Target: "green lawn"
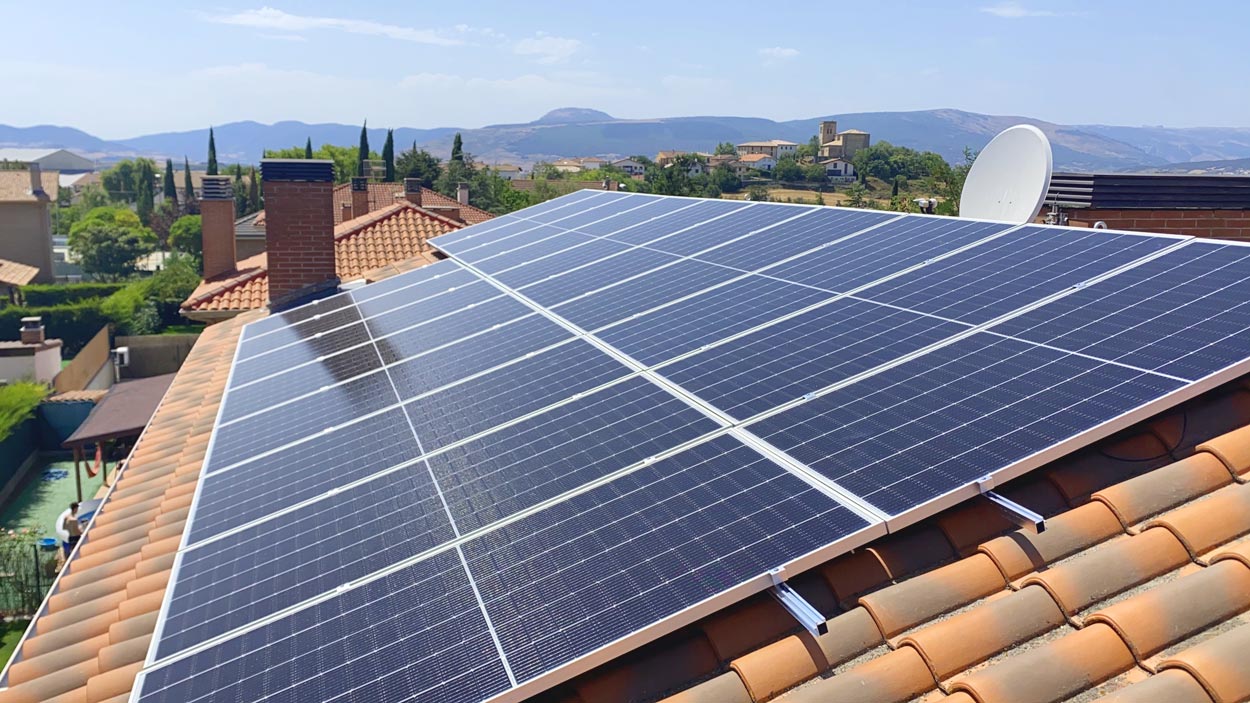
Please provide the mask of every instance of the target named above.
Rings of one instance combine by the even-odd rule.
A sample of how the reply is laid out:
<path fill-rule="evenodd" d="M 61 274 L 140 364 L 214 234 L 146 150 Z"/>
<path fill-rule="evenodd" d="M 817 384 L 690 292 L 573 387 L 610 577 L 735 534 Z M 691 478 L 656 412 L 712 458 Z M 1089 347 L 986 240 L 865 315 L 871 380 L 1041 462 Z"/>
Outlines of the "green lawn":
<path fill-rule="evenodd" d="M 0 513 L 0 529 L 10 529 L 29 526 L 37 527 L 40 536 L 55 536 L 55 520 L 77 497 L 74 475 L 74 465 L 72 461 L 55 461 L 32 469 L 22 486 Z M 83 470 L 83 500 L 91 500 L 103 484 L 102 472 L 93 478 L 88 478 L 84 465 Z M 44 480 L 44 472 L 65 470 L 65 477 L 53 480 Z M 114 467 L 110 465 L 110 477 Z"/>
<path fill-rule="evenodd" d="M 15 620 L 10 622 L 0 621 L 0 667 L 7 663 L 9 659 L 12 655 L 22 635 L 29 623 L 29 620 Z"/>

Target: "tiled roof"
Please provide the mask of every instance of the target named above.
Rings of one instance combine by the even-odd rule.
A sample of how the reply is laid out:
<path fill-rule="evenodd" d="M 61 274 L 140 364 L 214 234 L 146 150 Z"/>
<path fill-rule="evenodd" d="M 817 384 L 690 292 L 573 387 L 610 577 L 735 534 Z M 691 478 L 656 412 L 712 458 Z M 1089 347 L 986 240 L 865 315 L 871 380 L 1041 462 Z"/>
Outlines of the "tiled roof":
<path fill-rule="evenodd" d="M 456 199 L 448 197 L 428 188 L 422 188 L 422 204 L 437 207 L 457 207 L 461 209 L 461 215 L 467 224 L 475 224 L 494 218 L 490 213 L 472 206 L 461 205 Z M 395 204 L 398 196 L 403 194 L 403 183 L 369 182 L 368 187 L 368 197 L 370 212 Z M 351 204 L 352 200 L 350 184 L 340 184 L 333 189 L 333 208 L 336 225 L 342 223 L 342 208 L 344 203 Z M 357 213 L 352 214 L 359 218 Z M 263 220 L 257 225 L 263 224 Z"/>
<path fill-rule="evenodd" d="M 738 160 L 744 162 L 750 163 L 760 161 L 767 159 L 772 159 L 773 157 L 767 154 L 759 153 L 740 156 Z"/>
<path fill-rule="evenodd" d="M 42 402 L 47 403 L 66 403 L 89 402 L 94 403 L 99 401 L 107 392 L 107 390 L 77 390 L 75 391 L 69 391 L 49 396 Z"/>
<path fill-rule="evenodd" d="M 809 636 L 772 598 L 759 595 L 572 681 L 551 694 L 550 701 L 594 703 L 663 699 L 664 703 L 795 703 L 916 701 L 962 703 L 1081 701 L 1107 696 L 1116 702 L 1250 700 L 1250 551 L 1250 381 L 1243 379 L 998 489 L 1001 494 L 1047 516 L 1045 532 L 1017 528 L 986 501 L 975 499 L 791 579 L 790 584 L 827 616 L 827 635 Z"/>
<path fill-rule="evenodd" d="M 15 286 L 23 286 L 29 284 L 39 273 L 39 268 L 5 259 L 0 259 L 0 284 Z"/>
<path fill-rule="evenodd" d="M 465 226 L 402 201 L 336 226 L 336 269 L 341 280 L 348 281 L 364 278 L 391 264 L 405 261 L 410 268 L 436 261 L 432 252 L 425 242 L 429 239 Z M 262 253 L 239 262 L 237 272 L 202 282 L 182 306 L 183 311 L 207 313 L 257 309 L 268 304 L 267 255 Z"/>
<path fill-rule="evenodd" d="M 25 170 L 0 170 L 0 202 L 34 202 L 38 199 L 30 193 L 30 173 Z M 55 200 L 58 194 L 59 182 L 58 171 L 42 171 L 40 175 L 43 189 L 50 200 Z"/>
<path fill-rule="evenodd" d="M 790 584 L 828 616 L 828 634 L 812 638 L 767 595 L 746 600 L 538 697 L 551 703 L 606 703 L 663 699 L 665 703 L 908 701 L 963 703 L 1086 700 L 1106 695 L 1120 703 L 1156 701 L 1241 701 L 1250 696 L 1250 669 L 1244 665 L 1250 632 L 1250 385 L 1243 379 L 998 489 L 1048 518 L 1045 533 L 1016 529 L 987 503 L 975 499 L 791 579 Z M 242 323 L 260 318 L 256 311 L 207 329 L 191 353 L 57 587 L 9 674 L 9 690 L 0 692 L 0 703 L 123 703 L 146 654 Z"/>
<path fill-rule="evenodd" d="M 148 649 L 162 599 L 193 496 L 241 326 L 259 316 L 256 312 L 206 329 L 191 352 L 77 548 L 18 653 L 19 659 L 8 669 L 7 690 L 0 691 L 0 703 L 115 703 L 126 700 Z"/>

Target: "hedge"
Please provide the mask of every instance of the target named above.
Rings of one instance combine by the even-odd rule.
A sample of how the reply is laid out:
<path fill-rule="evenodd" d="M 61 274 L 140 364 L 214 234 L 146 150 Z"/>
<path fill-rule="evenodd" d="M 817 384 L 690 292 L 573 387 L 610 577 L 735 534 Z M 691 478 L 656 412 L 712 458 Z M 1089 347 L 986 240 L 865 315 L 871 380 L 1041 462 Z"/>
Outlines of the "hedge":
<path fill-rule="evenodd" d="M 7 307 L 0 310 L 0 340 L 16 341 L 20 339 L 21 318 L 31 316 L 41 316 L 48 337 L 63 340 L 62 357 L 70 358 L 78 353 L 110 319 L 103 309 L 104 298 L 97 298 L 56 306 L 28 307 Z"/>
<path fill-rule="evenodd" d="M 43 384 L 30 382 L 18 382 L 0 387 L 0 440 L 6 439 L 16 426 L 33 416 L 38 405 L 47 395 L 49 391 L 48 387 Z"/>
<path fill-rule="evenodd" d="M 25 286 L 21 289 L 26 305 L 32 307 L 48 307 L 77 302 L 86 299 L 106 297 L 125 287 L 127 283 L 114 283 L 86 282 L 71 284 L 37 284 Z"/>

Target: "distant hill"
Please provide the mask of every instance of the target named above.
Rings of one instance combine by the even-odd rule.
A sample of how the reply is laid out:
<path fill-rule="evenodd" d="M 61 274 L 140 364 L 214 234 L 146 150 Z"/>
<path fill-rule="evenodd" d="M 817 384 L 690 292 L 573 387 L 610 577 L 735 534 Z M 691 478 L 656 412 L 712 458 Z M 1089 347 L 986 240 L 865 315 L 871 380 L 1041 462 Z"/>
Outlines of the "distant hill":
<path fill-rule="evenodd" d="M 779 122 L 761 118 L 726 116 L 700 116 L 621 120 L 599 110 L 571 107 L 555 109 L 531 123 L 492 125 L 476 129 L 438 128 L 428 129 L 396 128 L 397 149 L 417 144 L 446 159 L 454 132 L 462 132 L 466 150 L 481 161 L 525 164 L 562 157 L 650 155 L 665 149 L 711 151 L 718 142 L 776 138 L 806 142 L 823 119 L 836 119 L 841 129 L 857 128 L 871 133 L 874 140 L 937 152 L 952 162 L 962 159 L 963 148 L 981 149 L 1000 130 L 1017 123 L 1035 124 L 1051 138 L 1057 169 L 1073 170 L 1150 171 L 1180 162 L 1250 158 L 1250 128 L 1209 128 L 1125 127 L 1101 125 L 1061 125 L 1027 117 L 990 115 L 947 109 L 918 111 L 853 113 Z M 202 158 L 207 144 L 207 129 L 145 135 L 109 142 L 72 128 L 46 127 L 17 128 L 0 125 L 0 146 L 57 146 L 86 152 L 95 158 L 139 155 Z M 215 126 L 219 158 L 226 161 L 256 162 L 266 148 L 302 146 L 308 137 L 315 143 L 356 144 L 360 127 L 333 123 L 311 124 L 287 120 L 270 125 L 245 121 Z M 370 143 L 379 150 L 386 133 L 382 127 L 369 128 Z"/>
<path fill-rule="evenodd" d="M 1215 175 L 1245 175 L 1250 174 L 1250 157 L 1240 159 L 1231 159 L 1187 162 L 1172 164 L 1160 168 L 1159 170 L 1175 173 L 1201 173 Z"/>

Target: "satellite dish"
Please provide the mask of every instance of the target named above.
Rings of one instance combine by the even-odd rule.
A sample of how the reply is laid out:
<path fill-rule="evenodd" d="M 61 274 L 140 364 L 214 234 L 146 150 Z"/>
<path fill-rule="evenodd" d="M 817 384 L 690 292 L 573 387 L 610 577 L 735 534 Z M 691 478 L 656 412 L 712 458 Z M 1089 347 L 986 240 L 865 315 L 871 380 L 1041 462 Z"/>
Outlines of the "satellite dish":
<path fill-rule="evenodd" d="M 1031 125 L 1015 125 L 1001 132 L 981 151 L 969 172 L 961 194 L 960 217 L 1023 223 L 1031 221 L 1038 213 L 1046 196 L 1053 170 L 1053 154 L 1048 140 L 1042 131 Z"/>

